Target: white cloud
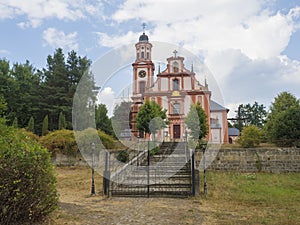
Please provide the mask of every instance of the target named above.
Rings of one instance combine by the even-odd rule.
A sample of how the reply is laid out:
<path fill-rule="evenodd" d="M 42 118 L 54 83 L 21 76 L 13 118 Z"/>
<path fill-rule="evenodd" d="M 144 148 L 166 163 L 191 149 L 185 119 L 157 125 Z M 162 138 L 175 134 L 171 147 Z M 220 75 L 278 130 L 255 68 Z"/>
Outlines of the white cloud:
<path fill-rule="evenodd" d="M 179 45 L 204 58 L 204 62 L 212 72 L 218 82 L 223 93 L 225 102 L 227 107 L 234 107 L 238 104 L 257 101 L 268 105 L 278 93 L 285 90 L 290 91 L 300 97 L 299 87 L 300 83 L 300 61 L 292 60 L 282 54 L 288 45 L 292 34 L 300 29 L 300 7 L 296 7 L 283 11 L 274 11 L 270 8 L 274 2 L 273 0 L 251 0 L 247 1 L 233 0 L 208 1 L 200 0 L 175 1 L 167 0 L 126 0 L 113 15 L 113 19 L 120 27 L 126 23 L 144 21 L 148 23 L 150 28 L 147 33 L 151 41 L 158 41 L 171 43 Z M 112 47 L 116 45 L 126 44 L 133 39 L 134 34 L 136 42 L 139 35 L 128 31 L 123 34 L 121 29 L 117 35 L 100 34 L 100 43 L 104 46 Z"/>
<path fill-rule="evenodd" d="M 234 55 L 234 65 L 228 73 L 229 74 L 224 75 L 225 78 L 219 83 L 225 97 L 226 105 L 231 111 L 230 115 L 232 116 L 232 112 L 236 109 L 236 105 L 243 103 L 253 103 L 256 101 L 268 107 L 275 97 L 282 91 L 288 91 L 300 97 L 300 92 L 299 88 L 300 82 L 300 63 L 297 61 L 288 59 L 286 56 L 275 57 L 267 59 L 250 59 L 241 53 L 235 52 L 232 53 L 224 52 L 223 56 L 218 54 L 217 58 L 223 58 L 222 62 L 225 66 L 227 64 L 232 64 L 232 57 L 225 58 L 229 55 Z M 219 59 L 211 59 L 212 62 L 217 63 Z"/>
<path fill-rule="evenodd" d="M 112 37 L 105 33 L 101 32 L 96 32 L 99 38 L 99 45 L 103 46 L 112 47 L 119 47 L 125 44 L 127 44 L 132 43 L 136 41 L 139 34 L 131 31 L 128 31 L 125 35 L 119 36 L 114 36 Z"/>
<path fill-rule="evenodd" d="M 97 102 L 98 104 L 101 103 L 106 105 L 108 111 L 108 115 L 110 118 L 113 114 L 113 112 L 115 101 L 114 103 L 115 99 L 114 93 L 115 94 L 111 87 L 105 87 L 98 95 L 98 100 Z"/>
<path fill-rule="evenodd" d="M 75 0 L 71 1 L 67 0 L 33 0 L 29 1 L 19 0 L 0 0 L 0 19 L 10 19 L 15 18 L 19 16 L 24 16 L 28 19 L 18 24 L 21 28 L 33 27 L 37 27 L 41 25 L 44 19 L 52 18 L 56 18 L 60 20 L 64 20 L 73 21 L 84 18 L 86 18 L 88 14 L 90 16 L 101 17 L 103 9 L 102 0 L 95 0 L 91 1 L 85 0 Z"/>
<path fill-rule="evenodd" d="M 49 28 L 43 32 L 43 39 L 47 42 L 45 43 L 53 48 L 61 48 L 69 50 L 73 50 L 77 51 L 78 49 L 78 44 L 76 40 L 77 38 L 77 32 L 66 34 L 62 31 L 60 31 L 54 28 Z"/>
<path fill-rule="evenodd" d="M 139 0 L 127 0 L 112 17 L 116 21 L 120 23 L 136 19 L 140 21 L 148 21 L 154 28 L 151 33 L 151 39 L 155 40 L 175 43 L 180 44 L 194 52 L 200 49 L 204 51 L 217 51 L 229 49 L 239 49 L 250 58 L 266 58 L 279 55 L 284 50 L 288 43 L 291 35 L 299 25 L 293 21 L 299 17 L 299 7 L 291 9 L 288 14 L 283 14 L 279 12 L 275 13 L 264 8 L 265 1 L 252 0 L 246 1 L 233 0 L 209 1 L 190 0 L 185 2 L 164 0 L 166 1 L 154 0 L 141 1 Z M 110 46 L 117 42 L 126 42 L 128 38 L 127 34 L 123 35 L 118 34 L 117 37 L 111 37 L 111 42 L 102 44 L 109 44 Z"/>

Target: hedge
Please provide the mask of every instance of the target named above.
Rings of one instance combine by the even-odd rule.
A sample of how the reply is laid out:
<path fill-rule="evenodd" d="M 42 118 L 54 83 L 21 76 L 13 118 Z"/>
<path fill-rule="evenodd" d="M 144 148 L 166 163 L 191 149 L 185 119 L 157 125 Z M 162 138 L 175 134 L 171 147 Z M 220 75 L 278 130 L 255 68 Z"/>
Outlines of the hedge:
<path fill-rule="evenodd" d="M 10 127 L 5 126 L 3 123 L 0 123 L 0 172 L 1 176 L 0 183 L 0 200 L 1 204 L 0 219 L 0 224 L 21 224 L 32 223 L 40 221 L 57 207 L 58 195 L 56 188 L 56 179 L 54 175 L 54 170 L 50 160 L 50 154 L 46 149 L 42 147 L 34 140 L 30 138 L 20 130 Z"/>

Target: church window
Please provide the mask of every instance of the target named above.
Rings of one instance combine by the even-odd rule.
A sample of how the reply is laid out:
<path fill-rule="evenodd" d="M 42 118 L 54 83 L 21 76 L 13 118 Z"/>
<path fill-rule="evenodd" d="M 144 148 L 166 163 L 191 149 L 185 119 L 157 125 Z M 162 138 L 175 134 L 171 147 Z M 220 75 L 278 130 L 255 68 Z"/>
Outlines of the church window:
<path fill-rule="evenodd" d="M 178 79 L 174 79 L 173 82 L 173 90 L 178 91 L 179 89 L 179 80 Z"/>
<path fill-rule="evenodd" d="M 151 58 L 149 56 L 149 52 L 147 52 L 147 59 Z"/>
<path fill-rule="evenodd" d="M 144 58 L 144 52 L 142 50 L 141 54 L 141 58 Z"/>
<path fill-rule="evenodd" d="M 173 72 L 175 73 L 179 72 L 179 64 L 176 62 L 174 62 L 173 65 Z"/>
<path fill-rule="evenodd" d="M 180 114 L 180 103 L 174 103 L 173 106 L 173 114 Z"/>

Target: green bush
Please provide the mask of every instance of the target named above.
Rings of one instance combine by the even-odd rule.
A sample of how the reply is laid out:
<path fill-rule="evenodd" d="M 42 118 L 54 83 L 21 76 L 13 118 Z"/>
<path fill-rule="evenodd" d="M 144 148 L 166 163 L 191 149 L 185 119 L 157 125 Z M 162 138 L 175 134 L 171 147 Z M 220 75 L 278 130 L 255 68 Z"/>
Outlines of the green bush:
<path fill-rule="evenodd" d="M 57 153 L 61 153 L 68 156 L 76 156 L 78 152 L 78 148 L 76 142 L 73 131 L 62 129 L 64 130 L 59 130 L 52 132 L 48 133 L 47 135 L 40 138 L 40 143 L 50 151 L 54 157 Z"/>
<path fill-rule="evenodd" d="M 114 139 L 110 136 L 99 130 L 96 133 L 94 128 L 89 128 L 82 131 L 76 131 L 76 139 L 72 130 L 59 130 L 52 132 L 48 133 L 47 135 L 40 138 L 40 143 L 45 147 L 55 156 L 55 154 L 60 153 L 69 156 L 76 156 L 79 151 L 78 146 L 76 141 L 80 144 L 81 150 L 86 148 L 86 152 L 89 152 L 91 148 L 90 147 L 92 142 L 94 142 L 99 137 L 102 143 L 106 149 L 111 149 L 115 148 L 115 144 Z M 96 150 L 99 149 L 99 146 L 96 146 Z M 97 136 L 94 135 L 99 135 Z"/>
<path fill-rule="evenodd" d="M 8 127 L 1 123 L 0 124 L 0 172 L 1 176 L 0 183 L 0 200 L 1 204 L 0 217 L 0 224 L 31 224 L 40 221 L 57 207 L 58 197 L 56 189 L 56 181 L 53 168 L 50 159 L 50 155 L 48 151 L 39 145 L 36 141 L 29 138 L 23 132 L 12 127 Z"/>
<path fill-rule="evenodd" d="M 261 141 L 262 134 L 261 130 L 257 127 L 253 125 L 246 127 L 242 130 L 241 137 L 240 136 L 237 142 L 242 146 L 242 147 L 247 148 L 255 147 L 259 145 Z"/>
<path fill-rule="evenodd" d="M 27 137 L 25 138 L 29 138 L 36 141 L 37 143 L 39 140 L 39 136 L 29 131 L 28 132 L 25 128 L 21 128 L 23 129 L 20 129 L 22 133 Z"/>
<path fill-rule="evenodd" d="M 103 145 L 108 149 L 114 149 L 116 147 L 115 144 L 115 139 L 111 136 L 107 134 L 100 130 L 98 130 L 98 134 L 100 138 Z"/>
<path fill-rule="evenodd" d="M 160 151 L 160 147 L 155 147 L 151 149 L 150 152 L 150 156 L 152 156 L 159 153 Z"/>
<path fill-rule="evenodd" d="M 93 128 L 89 128 L 82 131 L 76 131 L 76 139 L 81 148 L 80 150 L 82 151 L 83 150 L 87 153 L 89 152 L 91 148 L 90 147 L 92 142 L 95 142 L 96 146 L 96 150 L 97 150 L 104 147 L 107 149 L 115 149 L 116 147 L 115 140 L 111 137 L 113 136 L 108 135 L 102 131 L 101 130 L 97 130 L 97 133 L 96 130 Z M 103 146 L 98 146 L 97 145 L 97 140 L 99 137 Z"/>
<path fill-rule="evenodd" d="M 117 158 L 117 160 L 121 162 L 125 163 L 129 161 L 129 154 L 126 150 L 122 150 L 118 153 Z"/>

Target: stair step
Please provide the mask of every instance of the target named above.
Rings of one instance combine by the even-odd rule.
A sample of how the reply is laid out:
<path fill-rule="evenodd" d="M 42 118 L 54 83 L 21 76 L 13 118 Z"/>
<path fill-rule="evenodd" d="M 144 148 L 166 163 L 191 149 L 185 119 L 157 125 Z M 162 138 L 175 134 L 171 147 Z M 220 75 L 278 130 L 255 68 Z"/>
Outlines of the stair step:
<path fill-rule="evenodd" d="M 157 176 L 153 175 L 152 177 L 150 174 L 149 179 L 154 181 L 167 180 L 167 179 L 172 180 L 185 180 L 189 181 L 191 178 L 191 176 L 177 176 L 169 177 L 168 175 L 162 176 Z M 140 175 L 138 176 L 130 176 L 126 177 L 127 178 L 123 180 L 125 181 L 136 180 L 147 180 L 147 175 Z"/>
<path fill-rule="evenodd" d="M 131 170 L 128 169 L 121 174 L 116 176 L 116 181 L 120 183 L 111 183 L 111 192 L 113 196 L 125 196 L 144 197 L 149 196 L 147 192 L 148 188 L 148 178 L 150 183 L 149 188 L 150 192 L 149 194 L 154 197 L 182 197 L 191 196 L 191 168 L 190 161 L 186 162 L 186 156 L 185 143 L 165 142 L 160 147 L 160 152 L 150 157 L 150 166 L 148 167 L 147 157 L 144 158 L 138 167 L 135 167 Z M 148 174 L 148 169 L 149 171 L 149 177 Z"/>
<path fill-rule="evenodd" d="M 156 192 L 151 192 L 149 193 L 151 197 L 173 197 L 178 198 L 182 197 L 182 198 L 186 197 L 191 196 L 191 191 L 179 191 L 181 192 L 175 191 L 154 191 Z M 115 191 L 111 193 L 113 194 L 112 195 L 120 197 L 146 197 L 148 196 L 147 191 L 143 192 L 133 192 Z"/>

